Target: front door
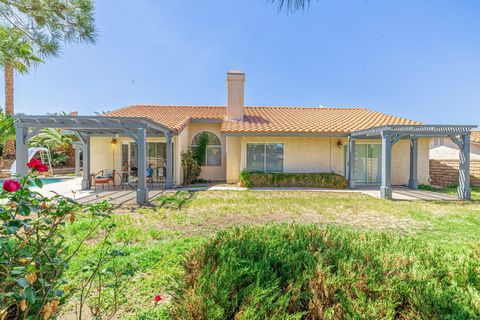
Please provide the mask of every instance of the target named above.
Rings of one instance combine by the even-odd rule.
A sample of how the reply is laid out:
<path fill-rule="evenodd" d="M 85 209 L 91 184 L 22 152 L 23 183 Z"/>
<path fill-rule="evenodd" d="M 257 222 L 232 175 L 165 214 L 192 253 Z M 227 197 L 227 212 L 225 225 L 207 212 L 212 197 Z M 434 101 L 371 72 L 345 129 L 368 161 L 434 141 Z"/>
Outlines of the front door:
<path fill-rule="evenodd" d="M 355 147 L 355 179 L 358 184 L 381 184 L 381 144 L 367 144 L 357 143 Z"/>

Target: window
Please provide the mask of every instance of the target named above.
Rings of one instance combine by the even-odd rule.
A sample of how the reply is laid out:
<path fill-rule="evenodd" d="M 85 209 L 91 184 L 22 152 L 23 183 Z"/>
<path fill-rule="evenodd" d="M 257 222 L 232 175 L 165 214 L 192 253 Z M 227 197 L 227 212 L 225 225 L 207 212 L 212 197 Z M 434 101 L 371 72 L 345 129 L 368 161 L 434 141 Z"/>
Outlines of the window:
<path fill-rule="evenodd" d="M 251 172 L 283 172 L 283 161 L 284 145 L 281 143 L 247 143 L 247 170 Z"/>
<path fill-rule="evenodd" d="M 208 137 L 205 153 L 205 158 L 203 166 L 221 166 L 221 160 L 222 156 L 221 149 L 221 143 L 219 138 L 214 133 L 207 131 L 203 131 L 196 134 L 192 141 L 191 147 L 195 152 L 201 143 L 201 139 L 204 137 Z"/>
<path fill-rule="evenodd" d="M 436 147 L 443 146 L 444 144 L 444 138 L 435 138 L 434 141 L 434 147 Z"/>

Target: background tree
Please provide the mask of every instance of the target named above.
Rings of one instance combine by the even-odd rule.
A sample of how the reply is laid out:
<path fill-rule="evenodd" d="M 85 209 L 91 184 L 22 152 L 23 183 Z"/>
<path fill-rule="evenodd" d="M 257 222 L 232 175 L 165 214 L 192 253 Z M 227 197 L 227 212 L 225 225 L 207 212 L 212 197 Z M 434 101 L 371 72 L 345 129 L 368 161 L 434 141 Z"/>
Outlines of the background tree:
<path fill-rule="evenodd" d="M 26 41 L 23 32 L 18 29 L 5 27 L 0 26 L 0 67 L 4 70 L 5 92 L 5 116 L 12 116 L 14 113 L 14 70 L 23 73 L 27 72 L 30 67 L 42 61 L 34 52 L 34 50 L 30 42 Z M 11 157 L 15 155 L 15 149 L 14 140 L 7 135 L 11 131 L 2 131 L 2 136 L 1 140 L 4 140 L 3 154 Z"/>
<path fill-rule="evenodd" d="M 5 114 L 10 115 L 14 114 L 14 71 L 24 73 L 33 65 L 42 61 L 41 59 L 58 53 L 61 43 L 78 42 L 94 43 L 95 33 L 93 11 L 93 0 L 0 0 L 0 64 L 4 70 L 5 82 Z M 5 154 L 14 155 L 14 142 L 10 139 L 3 150 Z"/>
<path fill-rule="evenodd" d="M 41 130 L 39 134 L 34 137 L 30 140 L 30 145 L 33 147 L 48 147 L 52 152 L 52 156 L 53 160 L 57 159 L 58 161 L 54 161 L 56 165 L 65 164 L 70 165 L 74 165 L 74 150 L 72 146 L 72 142 L 76 140 L 76 137 L 72 135 L 62 134 L 60 129 L 46 128 Z M 59 160 L 64 158 L 67 161 L 61 161 Z"/>
<path fill-rule="evenodd" d="M 310 2 L 310 0 L 266 0 L 267 3 L 277 4 L 278 8 L 279 11 L 284 10 L 288 12 L 294 12 L 304 10 L 309 6 Z"/>

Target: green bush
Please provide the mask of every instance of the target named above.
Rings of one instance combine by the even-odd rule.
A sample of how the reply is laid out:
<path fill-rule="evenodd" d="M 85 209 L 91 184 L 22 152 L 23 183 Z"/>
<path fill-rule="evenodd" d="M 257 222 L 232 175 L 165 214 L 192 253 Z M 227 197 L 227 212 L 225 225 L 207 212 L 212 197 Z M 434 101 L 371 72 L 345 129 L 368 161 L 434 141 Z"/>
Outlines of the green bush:
<path fill-rule="evenodd" d="M 345 177 L 334 173 L 250 173 L 250 180 L 254 187 L 306 187 L 325 188 L 344 189 L 348 187 L 348 182 Z"/>
<path fill-rule="evenodd" d="M 185 277 L 175 288 L 172 301 L 171 316 L 176 319 L 435 319 L 480 319 L 480 260 L 475 255 L 458 257 L 451 255 L 441 249 L 434 249 L 409 238 L 374 232 L 361 232 L 346 228 L 332 227 L 322 228 L 312 225 L 284 225 L 279 225 L 237 228 L 221 232 L 213 239 L 189 255 L 185 263 Z"/>

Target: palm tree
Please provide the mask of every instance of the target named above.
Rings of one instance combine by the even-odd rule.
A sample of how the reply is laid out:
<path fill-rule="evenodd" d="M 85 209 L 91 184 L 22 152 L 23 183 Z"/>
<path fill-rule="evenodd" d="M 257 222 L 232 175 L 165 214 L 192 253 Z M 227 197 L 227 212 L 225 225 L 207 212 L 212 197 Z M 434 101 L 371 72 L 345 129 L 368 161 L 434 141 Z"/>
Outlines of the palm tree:
<path fill-rule="evenodd" d="M 272 3 L 272 4 L 276 3 L 279 11 L 284 10 L 288 12 L 294 12 L 304 10 L 309 6 L 310 2 L 310 0 L 266 0 L 267 3 Z"/>
<path fill-rule="evenodd" d="M 25 73 L 33 66 L 43 61 L 39 57 L 35 55 L 33 48 L 29 41 L 26 40 L 23 32 L 14 28 L 0 27 L 0 67 L 4 69 L 5 99 L 5 113 L 6 117 L 14 115 L 14 72 Z M 15 146 L 14 139 L 6 139 L 3 151 L 4 155 L 12 158 L 15 154 Z"/>
<path fill-rule="evenodd" d="M 61 129 L 45 128 L 40 131 L 39 134 L 34 137 L 30 140 L 30 145 L 34 147 L 47 147 L 51 150 L 57 153 L 68 155 L 69 159 L 69 163 L 71 166 L 74 162 L 74 150 L 72 146 L 72 142 L 76 140 L 76 136 L 66 134 L 62 134 Z"/>

